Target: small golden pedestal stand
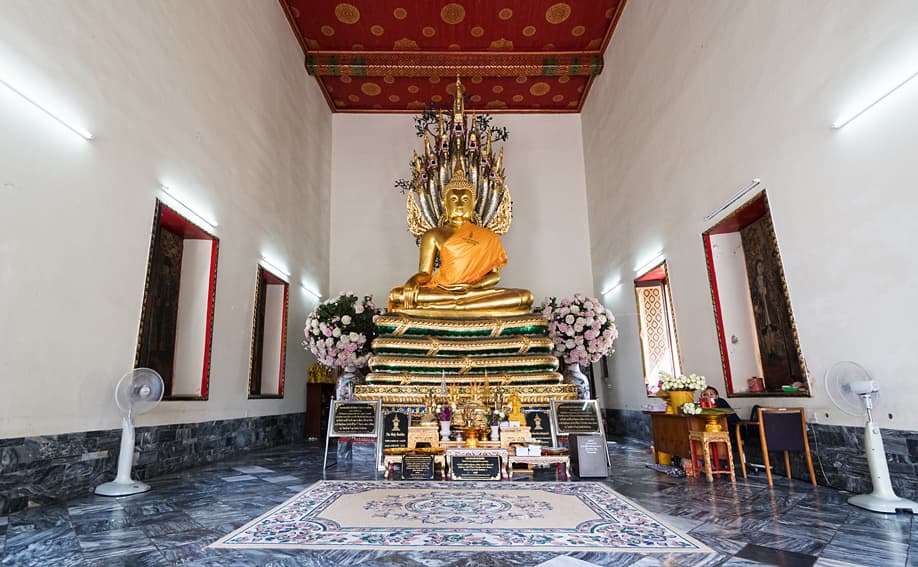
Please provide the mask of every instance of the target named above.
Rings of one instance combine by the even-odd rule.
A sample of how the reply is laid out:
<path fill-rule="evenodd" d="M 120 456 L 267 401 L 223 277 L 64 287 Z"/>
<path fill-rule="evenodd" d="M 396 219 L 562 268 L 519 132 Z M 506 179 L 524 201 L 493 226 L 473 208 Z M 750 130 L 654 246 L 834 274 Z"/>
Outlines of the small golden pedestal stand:
<path fill-rule="evenodd" d="M 475 448 L 479 447 L 479 441 L 483 439 L 486 434 L 486 430 L 478 426 L 467 426 L 461 428 L 465 441 L 465 447 L 471 448 Z"/>

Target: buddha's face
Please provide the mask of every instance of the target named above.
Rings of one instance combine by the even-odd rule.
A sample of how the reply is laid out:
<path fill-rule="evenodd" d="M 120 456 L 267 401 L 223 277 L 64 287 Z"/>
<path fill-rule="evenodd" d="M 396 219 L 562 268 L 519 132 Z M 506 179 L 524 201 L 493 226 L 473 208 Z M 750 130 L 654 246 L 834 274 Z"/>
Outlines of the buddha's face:
<path fill-rule="evenodd" d="M 449 190 L 444 199 L 446 218 L 451 222 L 456 222 L 471 221 L 475 203 L 474 195 L 470 189 L 460 189 Z"/>

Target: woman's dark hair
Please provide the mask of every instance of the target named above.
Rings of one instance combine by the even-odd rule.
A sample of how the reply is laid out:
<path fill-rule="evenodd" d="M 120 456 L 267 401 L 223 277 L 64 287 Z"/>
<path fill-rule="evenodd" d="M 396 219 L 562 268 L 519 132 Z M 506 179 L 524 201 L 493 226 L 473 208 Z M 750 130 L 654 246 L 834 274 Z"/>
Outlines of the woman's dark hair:
<path fill-rule="evenodd" d="M 719 397 L 719 393 L 717 389 L 715 387 L 711 386 L 708 386 L 704 389 L 707 390 L 711 390 L 713 391 L 715 395 Z"/>

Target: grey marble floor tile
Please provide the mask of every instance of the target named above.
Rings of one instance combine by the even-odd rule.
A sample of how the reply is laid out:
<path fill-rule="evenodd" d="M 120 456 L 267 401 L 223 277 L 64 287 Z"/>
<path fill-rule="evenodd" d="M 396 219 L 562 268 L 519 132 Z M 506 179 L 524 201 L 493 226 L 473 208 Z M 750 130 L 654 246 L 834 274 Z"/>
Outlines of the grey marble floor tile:
<path fill-rule="evenodd" d="M 829 559 L 852 562 L 856 564 L 867 565 L 896 565 L 901 566 L 906 564 L 909 550 L 908 544 L 879 539 L 849 538 L 842 536 L 837 536 L 821 551 L 820 556 Z"/>
<path fill-rule="evenodd" d="M 102 561 L 113 560 L 126 555 L 148 553 L 157 550 L 151 541 L 139 528 L 124 528 L 101 533 L 86 534 L 79 536 L 79 544 L 86 559 L 90 564 L 97 560 Z"/>
<path fill-rule="evenodd" d="M 78 535 L 96 533 L 125 528 L 132 525 L 131 521 L 126 511 L 120 508 L 107 511 L 103 511 L 89 514 L 89 513 L 76 516 L 71 516 L 73 528 Z"/>
<path fill-rule="evenodd" d="M 260 466 L 248 465 L 250 466 L 237 466 L 233 467 L 232 466 L 233 470 L 246 474 L 271 474 L 275 472 L 274 470 L 270 469 Z"/>
<path fill-rule="evenodd" d="M 558 556 L 537 565 L 536 567 L 595 567 L 595 564 L 572 557 L 571 556 Z"/>
<path fill-rule="evenodd" d="M 278 476 L 264 476 L 260 478 L 265 481 L 276 484 L 302 483 L 302 478 L 290 475 L 280 475 Z"/>
<path fill-rule="evenodd" d="M 57 527 L 48 529 L 36 530 L 26 529 L 15 535 L 8 534 L 7 542 L 3 550 L 1 566 L 11 565 L 15 566 L 30 565 L 82 565 L 84 560 L 80 546 L 76 535 L 70 527 Z"/>
<path fill-rule="evenodd" d="M 222 480 L 226 482 L 231 482 L 254 481 L 259 480 L 259 478 L 255 476 L 247 474 L 241 474 L 243 475 L 238 475 L 222 477 Z"/>
<path fill-rule="evenodd" d="M 9 515 L 9 527 L 13 528 L 25 526 L 31 527 L 31 529 L 40 530 L 58 527 L 70 526 L 70 521 L 69 514 L 65 505 L 48 505 L 28 509 L 18 512 Z"/>
<path fill-rule="evenodd" d="M 170 534 L 184 532 L 190 530 L 203 528 L 203 526 L 196 522 L 186 512 L 170 512 L 159 517 L 150 519 L 137 525 L 147 537 L 156 538 Z"/>

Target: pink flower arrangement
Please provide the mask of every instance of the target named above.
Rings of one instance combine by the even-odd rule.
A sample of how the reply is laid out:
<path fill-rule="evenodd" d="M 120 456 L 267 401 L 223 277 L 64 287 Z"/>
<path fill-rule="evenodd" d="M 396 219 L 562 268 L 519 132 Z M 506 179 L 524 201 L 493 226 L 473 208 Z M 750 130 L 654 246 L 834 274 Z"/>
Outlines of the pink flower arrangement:
<path fill-rule="evenodd" d="M 338 296 L 324 301 L 308 316 L 306 322 L 304 347 L 315 355 L 319 363 L 336 368 L 343 368 L 347 366 L 361 367 L 365 365 L 370 355 L 371 342 L 375 335 L 375 327 L 374 320 L 378 310 L 372 300 L 372 296 L 365 296 L 361 299 L 351 292 L 342 292 Z"/>
<path fill-rule="evenodd" d="M 542 303 L 541 312 L 549 322 L 549 336 L 554 344 L 554 353 L 567 364 L 588 365 L 613 352 L 613 343 L 618 334 L 613 313 L 603 305 L 600 300 L 577 293 L 571 298 L 558 299 L 553 297 L 546 298 Z"/>

